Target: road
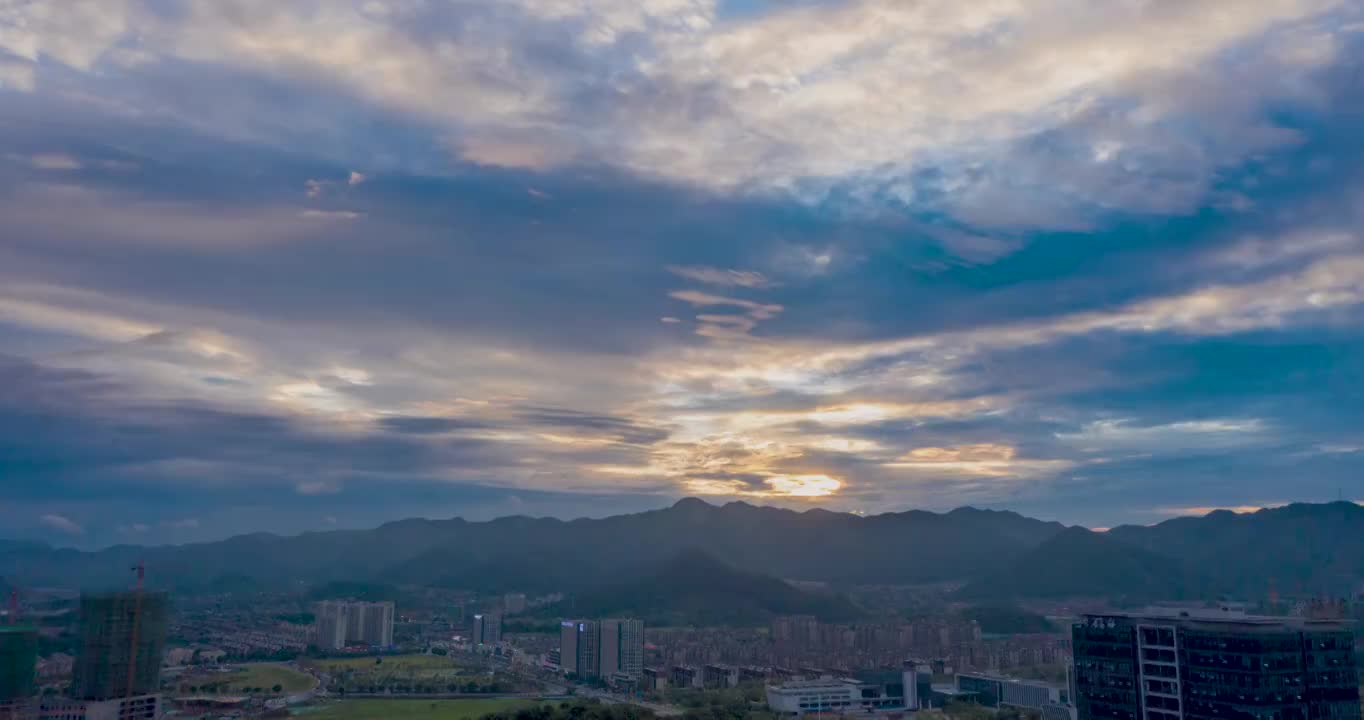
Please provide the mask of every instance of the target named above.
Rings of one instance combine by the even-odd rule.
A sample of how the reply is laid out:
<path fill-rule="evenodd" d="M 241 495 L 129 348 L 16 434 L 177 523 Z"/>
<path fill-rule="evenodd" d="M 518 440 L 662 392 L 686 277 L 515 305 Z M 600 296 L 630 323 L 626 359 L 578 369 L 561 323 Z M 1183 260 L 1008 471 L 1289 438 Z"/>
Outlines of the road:
<path fill-rule="evenodd" d="M 599 700 L 605 704 L 627 704 L 646 708 L 659 717 L 677 717 L 683 715 L 683 709 L 674 706 L 648 702 L 633 697 L 618 695 L 594 688 L 580 687 L 576 690 L 580 697 L 587 697 Z"/>

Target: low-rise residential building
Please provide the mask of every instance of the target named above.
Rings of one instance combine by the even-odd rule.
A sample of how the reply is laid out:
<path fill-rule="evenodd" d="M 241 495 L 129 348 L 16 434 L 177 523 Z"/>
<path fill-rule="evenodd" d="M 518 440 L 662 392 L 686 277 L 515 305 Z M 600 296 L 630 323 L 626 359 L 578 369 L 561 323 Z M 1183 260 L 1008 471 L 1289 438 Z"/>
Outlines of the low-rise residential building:
<path fill-rule="evenodd" d="M 130 697 L 104 700 L 82 700 L 54 697 L 42 699 L 39 712 L 40 720 L 153 720 L 163 716 L 163 698 L 157 693 Z"/>
<path fill-rule="evenodd" d="M 733 688 L 739 686 L 739 668 L 722 664 L 706 664 L 703 668 L 703 687 L 710 689 Z"/>
<path fill-rule="evenodd" d="M 661 691 L 665 689 L 669 686 L 669 674 L 666 669 L 658 668 L 644 668 L 642 672 L 642 688 L 648 691 Z"/>
<path fill-rule="evenodd" d="M 672 687 L 683 688 L 699 688 L 703 686 L 703 674 L 701 670 L 695 666 L 685 665 L 675 665 L 671 669 L 669 677 L 669 682 Z"/>

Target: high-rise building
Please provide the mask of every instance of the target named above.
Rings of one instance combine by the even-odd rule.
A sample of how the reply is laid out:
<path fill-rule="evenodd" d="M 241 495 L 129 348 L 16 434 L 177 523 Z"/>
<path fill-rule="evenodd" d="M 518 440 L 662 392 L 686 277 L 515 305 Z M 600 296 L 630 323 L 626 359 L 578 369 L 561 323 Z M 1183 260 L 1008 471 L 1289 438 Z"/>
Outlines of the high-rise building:
<path fill-rule="evenodd" d="M 0 626 L 0 705 L 32 697 L 34 692 L 38 646 L 38 633 L 36 628 L 25 626 Z"/>
<path fill-rule="evenodd" d="M 610 619 L 601 621 L 600 626 L 601 637 L 599 671 L 601 676 L 608 678 L 617 672 L 637 679 L 641 677 L 643 669 L 643 661 L 644 627 L 642 621 L 635 619 Z"/>
<path fill-rule="evenodd" d="M 598 625 L 600 635 L 598 643 L 598 676 L 609 679 L 620 670 L 620 620 L 609 619 L 600 621 Z"/>
<path fill-rule="evenodd" d="M 130 591 L 82 595 L 80 601 L 80 646 L 73 668 L 72 697 L 79 700 L 99 701 L 152 694 L 159 690 L 161 664 L 168 626 L 169 598 L 164 592 Z"/>
<path fill-rule="evenodd" d="M 1080 720 L 1355 720 L 1361 713 L 1351 626 L 1340 621 L 1255 616 L 1217 611 L 1153 611 L 1144 613 L 1087 614 L 1073 628 L 1075 702 Z"/>
<path fill-rule="evenodd" d="M 594 621 L 583 621 L 578 623 L 576 674 L 581 678 L 600 678 L 600 631 L 599 624 Z"/>
<path fill-rule="evenodd" d="M 366 636 L 367 603 L 351 602 L 346 604 L 345 613 L 345 636 L 347 644 L 363 643 Z"/>
<path fill-rule="evenodd" d="M 393 645 L 394 602 L 323 601 L 315 605 L 315 628 L 318 647 L 326 649 L 340 649 L 353 644 L 387 647 Z"/>
<path fill-rule="evenodd" d="M 37 706 L 34 699 L 38 636 L 36 628 L 25 626 L 0 626 L 0 720 L 26 720 L 36 716 Z"/>
<path fill-rule="evenodd" d="M 642 621 L 635 619 L 607 619 L 599 621 L 565 621 L 561 623 L 560 654 L 560 666 L 565 672 L 584 678 L 600 678 L 609 679 L 619 674 L 638 680 L 643 675 L 644 643 L 644 627 Z"/>
<path fill-rule="evenodd" d="M 577 660 L 578 656 L 578 621 L 562 621 L 561 626 L 560 667 L 565 673 L 576 674 L 578 670 Z"/>
<path fill-rule="evenodd" d="M 365 644 L 373 646 L 388 647 L 393 645 L 393 630 L 395 611 L 395 606 L 393 602 L 378 602 L 376 603 L 365 603 L 361 609 L 364 619 L 361 641 Z"/>
<path fill-rule="evenodd" d="M 316 643 L 319 648 L 331 650 L 338 650 L 344 648 L 347 643 L 349 624 L 348 616 L 349 604 L 342 601 L 324 601 L 316 604 L 314 609 L 316 637 Z"/>
<path fill-rule="evenodd" d="M 495 645 L 501 642 L 501 615 L 497 613 L 474 614 L 472 626 L 472 637 L 474 645 Z"/>

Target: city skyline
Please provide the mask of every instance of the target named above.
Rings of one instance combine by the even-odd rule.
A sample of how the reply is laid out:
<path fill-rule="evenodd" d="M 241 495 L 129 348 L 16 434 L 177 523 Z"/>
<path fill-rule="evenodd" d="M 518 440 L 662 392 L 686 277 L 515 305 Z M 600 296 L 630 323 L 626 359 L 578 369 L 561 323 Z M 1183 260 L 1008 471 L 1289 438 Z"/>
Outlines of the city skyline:
<path fill-rule="evenodd" d="M 0 7 L 0 460 L 0 524 L 8 537 L 79 547 L 196 542 L 246 533 L 361 528 L 409 517 L 598 517 L 662 507 L 681 497 L 863 513 L 986 506 L 1093 528 L 1150 523 L 1214 509 L 1364 499 L 1364 209 L 1358 128 L 1364 113 L 1364 10 L 1347 0 L 1090 4 L 1059 0 L 1030 3 L 775 3 L 756 0 L 393 3 L 386 2 L 186 4 L 124 0 L 72 4 L 65 14 L 40 1 Z"/>

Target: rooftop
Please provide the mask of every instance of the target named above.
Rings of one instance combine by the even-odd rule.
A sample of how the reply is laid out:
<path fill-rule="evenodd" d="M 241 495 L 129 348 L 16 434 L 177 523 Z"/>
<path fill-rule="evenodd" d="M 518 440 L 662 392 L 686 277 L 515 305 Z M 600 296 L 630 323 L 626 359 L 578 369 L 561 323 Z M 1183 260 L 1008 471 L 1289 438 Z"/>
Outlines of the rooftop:
<path fill-rule="evenodd" d="M 1066 689 L 1066 685 L 1062 683 L 1056 683 L 1039 680 L 1020 678 L 984 672 L 959 672 L 956 677 L 969 677 L 982 679 L 1004 683 L 1018 684 L 1055 689 Z"/>
<path fill-rule="evenodd" d="M 1266 629 L 1273 628 L 1284 628 L 1322 630 L 1340 629 L 1345 631 L 1354 627 L 1352 620 L 1307 618 L 1295 616 L 1273 616 L 1248 614 L 1238 610 L 1161 608 L 1157 607 L 1135 612 L 1123 612 L 1085 613 L 1082 618 L 1119 618 L 1198 625 L 1212 624 Z"/>

